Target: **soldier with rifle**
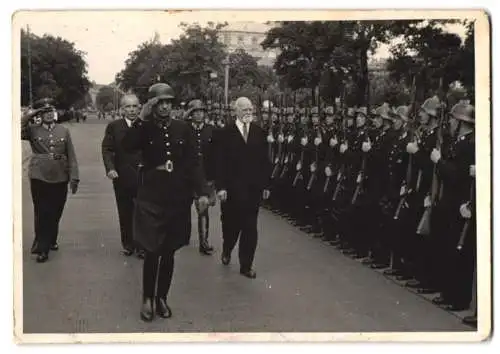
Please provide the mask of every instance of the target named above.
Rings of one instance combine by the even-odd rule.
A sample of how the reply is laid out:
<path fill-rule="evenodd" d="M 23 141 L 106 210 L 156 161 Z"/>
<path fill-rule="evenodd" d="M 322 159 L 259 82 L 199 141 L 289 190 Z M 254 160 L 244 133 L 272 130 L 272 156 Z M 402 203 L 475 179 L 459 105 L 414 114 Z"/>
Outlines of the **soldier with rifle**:
<path fill-rule="evenodd" d="M 318 238 L 322 236 L 322 225 L 321 221 L 322 205 L 321 201 L 323 185 L 324 185 L 323 176 L 322 172 L 324 171 L 323 165 L 324 157 L 326 152 L 325 148 L 324 125 L 320 116 L 319 107 L 320 105 L 318 96 L 317 101 L 317 106 L 311 108 L 312 132 L 311 138 L 313 144 L 311 154 L 311 162 L 309 166 L 310 175 L 306 186 L 307 206 L 308 215 L 306 217 L 306 221 L 308 225 L 311 225 L 310 231 L 314 236 Z"/>
<path fill-rule="evenodd" d="M 321 222 L 323 230 L 322 235 L 322 240 L 326 242 L 333 240 L 333 231 L 331 227 L 330 211 L 332 186 L 334 186 L 334 171 L 337 171 L 338 165 L 338 147 L 339 135 L 342 134 L 341 123 L 336 122 L 336 116 L 340 118 L 340 114 L 335 115 L 334 106 L 327 106 L 325 109 L 325 122 L 323 134 L 323 147 L 324 151 L 322 160 L 319 169 L 324 176 L 323 181 L 320 185 L 322 189 L 320 198 L 321 206 Z"/>
<path fill-rule="evenodd" d="M 429 157 L 432 150 L 436 145 L 439 121 L 438 115 L 441 103 L 436 95 L 425 100 L 419 109 L 418 114 L 420 127 L 416 132 L 413 139 L 409 142 L 406 149 L 413 161 L 413 169 L 416 174 L 412 186 L 412 206 L 415 210 L 416 222 L 408 232 L 414 236 L 414 241 L 411 246 L 414 251 L 412 257 L 412 272 L 415 279 L 407 282 L 406 287 L 415 288 L 421 293 L 434 293 L 438 285 L 432 277 L 436 265 L 429 261 L 435 257 L 428 257 L 435 251 L 435 240 L 429 237 L 423 237 L 417 233 L 418 222 L 420 221 L 424 213 L 426 207 L 424 203 L 428 192 L 431 188 L 433 177 L 433 164 Z"/>
<path fill-rule="evenodd" d="M 347 218 L 345 218 L 350 207 L 353 190 L 351 171 L 352 163 L 351 157 L 352 149 L 355 143 L 357 133 L 355 124 L 356 110 L 354 107 L 349 107 L 344 118 L 345 131 L 339 146 L 340 160 L 339 158 L 340 166 L 336 178 L 336 184 L 332 198 L 333 203 L 331 215 L 332 215 L 334 231 L 337 236 L 335 244 L 339 246 L 340 249 L 353 252 L 347 241 L 347 228 L 350 226 Z"/>
<path fill-rule="evenodd" d="M 475 165 L 474 106 L 460 102 L 450 110 L 449 133 L 452 139 L 443 154 L 439 149 L 433 149 L 430 156 L 442 181 L 442 194 L 436 205 L 432 215 L 431 226 L 431 236 L 442 238 L 441 247 L 440 267 L 436 270 L 440 272 L 441 295 L 433 299 L 433 303 L 441 305 L 452 311 L 459 311 L 467 309 L 471 301 L 471 294 L 475 257 L 475 240 L 471 236 L 467 239 L 460 237 L 464 221 L 460 211 L 462 207 L 462 215 L 469 216 L 470 207 L 462 206 L 474 198 L 474 179 L 471 175 L 471 166 Z M 470 231 L 466 230 L 464 236 Z"/>
<path fill-rule="evenodd" d="M 369 134 L 369 128 L 367 124 L 368 109 L 364 107 L 356 109 L 356 127 L 357 133 L 351 151 L 350 158 L 351 168 L 349 178 L 346 182 L 349 186 L 349 190 L 352 191 L 349 207 L 345 214 L 344 220 L 348 220 L 352 218 L 359 218 L 364 220 L 366 216 L 365 200 L 366 168 L 367 162 L 370 158 L 371 142 Z M 345 227 L 345 237 L 348 244 L 353 248 L 350 250 L 343 251 L 355 258 L 365 258 L 368 254 L 368 250 L 365 240 L 368 234 L 372 231 L 364 228 L 365 223 L 352 223 L 351 227 Z"/>
<path fill-rule="evenodd" d="M 398 269 L 400 265 L 398 257 L 395 253 L 397 245 L 396 244 L 398 235 L 395 231 L 394 226 L 393 219 L 399 200 L 402 181 L 405 179 L 408 160 L 408 155 L 406 149 L 409 137 L 406 124 L 410 118 L 408 116 L 409 110 L 408 106 L 400 106 L 395 111 L 391 110 L 389 113 L 393 120 L 393 125 L 389 135 L 387 143 L 390 144 L 388 148 L 387 167 L 387 174 L 382 182 L 382 197 L 380 203 L 382 216 L 380 238 L 381 245 L 385 252 L 383 252 L 385 256 L 376 260 L 378 261 L 370 266 L 373 268 L 384 268 L 389 266 L 391 268 L 384 271 L 385 275 L 397 275 Z"/>
<path fill-rule="evenodd" d="M 306 189 L 308 180 L 310 176 L 309 166 L 312 159 L 311 153 L 314 139 L 310 115 L 307 108 L 304 108 L 299 111 L 300 121 L 299 129 L 296 136 L 300 139 L 299 144 L 298 152 L 295 163 L 295 175 L 292 183 L 295 199 L 296 206 L 294 218 L 294 224 L 304 231 L 308 230 L 307 219 L 308 207 Z"/>
<path fill-rule="evenodd" d="M 292 184 L 295 173 L 294 163 L 298 147 L 298 140 L 296 119 L 294 107 L 288 107 L 284 123 L 280 129 L 279 142 L 283 137 L 283 141 L 281 144 L 281 152 L 279 155 L 279 161 L 281 168 L 277 174 L 277 176 L 279 187 L 279 199 L 281 203 L 279 206 L 283 216 L 293 219 L 295 203 L 293 192 Z"/>
<path fill-rule="evenodd" d="M 373 268 L 378 268 L 377 264 L 382 264 L 383 260 L 387 258 L 386 251 L 382 246 L 383 245 L 381 237 L 382 231 L 381 225 L 382 215 L 380 205 L 384 192 L 384 185 L 389 175 L 389 154 L 393 135 L 391 134 L 393 121 L 390 115 L 390 106 L 386 103 L 376 108 L 373 113 L 372 128 L 367 131 L 371 142 L 370 156 L 367 160 L 365 169 L 366 173 L 366 177 L 364 181 L 365 203 L 365 216 L 364 223 L 366 226 L 366 230 L 371 230 L 365 235 L 364 244 L 368 257 L 363 260 L 364 264 L 373 265 Z"/>

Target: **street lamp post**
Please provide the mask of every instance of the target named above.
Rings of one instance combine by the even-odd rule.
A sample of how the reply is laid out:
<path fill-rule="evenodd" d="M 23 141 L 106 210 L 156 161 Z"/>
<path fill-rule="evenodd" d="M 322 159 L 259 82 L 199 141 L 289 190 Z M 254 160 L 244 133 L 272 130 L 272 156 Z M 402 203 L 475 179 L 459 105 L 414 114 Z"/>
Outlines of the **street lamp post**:
<path fill-rule="evenodd" d="M 225 103 L 226 107 L 228 104 L 228 100 L 229 72 L 229 59 L 227 56 L 223 61 L 222 63 L 224 66 L 225 79 L 224 86 Z"/>

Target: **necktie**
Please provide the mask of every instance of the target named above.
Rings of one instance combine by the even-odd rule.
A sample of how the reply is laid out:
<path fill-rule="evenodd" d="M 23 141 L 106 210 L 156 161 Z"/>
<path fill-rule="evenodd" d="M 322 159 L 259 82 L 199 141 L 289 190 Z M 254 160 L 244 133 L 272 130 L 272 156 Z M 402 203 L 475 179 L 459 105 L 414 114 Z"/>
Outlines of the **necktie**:
<path fill-rule="evenodd" d="M 244 123 L 243 128 L 243 133 L 245 142 L 247 142 L 248 136 L 248 129 L 247 124 L 249 123 Z"/>

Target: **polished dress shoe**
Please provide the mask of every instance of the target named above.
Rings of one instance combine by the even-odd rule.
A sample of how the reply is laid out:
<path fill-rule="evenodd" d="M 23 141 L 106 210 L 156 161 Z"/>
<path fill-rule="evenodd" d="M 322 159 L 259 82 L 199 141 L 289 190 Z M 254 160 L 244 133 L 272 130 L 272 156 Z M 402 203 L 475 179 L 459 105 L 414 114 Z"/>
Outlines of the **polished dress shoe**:
<path fill-rule="evenodd" d="M 221 257 L 222 264 L 227 266 L 227 264 L 228 266 L 231 260 L 231 258 L 230 254 L 227 254 L 223 253 Z"/>
<path fill-rule="evenodd" d="M 38 242 L 34 241 L 36 242 L 33 242 L 31 249 L 31 254 L 38 254 L 41 252 L 38 249 Z"/>
<path fill-rule="evenodd" d="M 140 313 L 140 316 L 143 321 L 150 322 L 154 319 L 153 304 L 153 302 L 151 298 L 146 298 L 143 302 Z"/>
<path fill-rule="evenodd" d="M 446 304 L 442 305 L 442 308 L 448 311 L 457 312 L 459 312 L 464 311 L 469 309 L 469 306 L 464 304 L 457 304 L 451 303 L 453 304 Z"/>
<path fill-rule="evenodd" d="M 156 301 L 156 312 L 160 317 L 164 318 L 168 318 L 172 317 L 172 312 L 170 308 L 167 304 L 166 298 L 164 297 L 158 297 Z"/>
<path fill-rule="evenodd" d="M 55 244 L 51 245 L 50 249 L 54 251 L 57 251 L 59 249 L 59 245 L 57 243 L 53 243 Z"/>
<path fill-rule="evenodd" d="M 213 247 L 209 246 L 205 246 L 203 247 L 199 247 L 199 252 L 204 255 L 212 255 L 213 253 Z"/>
<path fill-rule="evenodd" d="M 402 275 L 402 274 L 401 270 L 397 269 L 388 269 L 384 271 L 383 274 L 389 276 L 395 276 Z"/>
<path fill-rule="evenodd" d="M 434 298 L 433 297 L 432 301 L 435 305 L 439 305 L 441 306 L 448 305 L 448 303 L 442 296 L 438 296 Z"/>
<path fill-rule="evenodd" d="M 43 252 L 39 254 L 38 255 L 36 259 L 37 262 L 39 263 L 43 263 L 47 261 L 48 259 L 48 254 L 47 252 Z"/>
<path fill-rule="evenodd" d="M 134 253 L 134 251 L 133 250 L 126 249 L 124 250 L 123 251 L 122 249 L 121 254 L 128 257 L 129 256 L 133 255 Z"/>
<path fill-rule="evenodd" d="M 467 316 L 461 321 L 465 324 L 470 326 L 477 327 L 477 316 L 475 315 L 471 316 Z"/>
<path fill-rule="evenodd" d="M 415 279 L 411 279 L 413 280 L 410 280 L 405 283 L 405 287 L 412 288 L 417 288 L 422 287 L 422 283 L 419 281 Z"/>
<path fill-rule="evenodd" d="M 250 269 L 251 270 L 240 270 L 240 274 L 246 277 L 251 279 L 255 279 L 256 277 L 256 272 L 254 270 Z"/>
<path fill-rule="evenodd" d="M 137 258 L 142 259 L 146 258 L 145 257 L 145 251 L 141 250 L 137 250 L 135 253 Z"/>

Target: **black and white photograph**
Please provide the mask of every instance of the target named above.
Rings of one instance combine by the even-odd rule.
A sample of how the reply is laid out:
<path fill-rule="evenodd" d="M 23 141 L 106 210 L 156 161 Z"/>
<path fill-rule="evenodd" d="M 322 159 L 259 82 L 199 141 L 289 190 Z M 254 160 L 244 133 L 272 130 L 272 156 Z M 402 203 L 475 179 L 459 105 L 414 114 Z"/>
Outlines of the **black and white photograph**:
<path fill-rule="evenodd" d="M 413 340 L 446 341 L 482 341 L 492 333 L 491 169 L 490 25 L 487 13 L 479 10 L 349 11 L 118 11 L 113 10 L 25 11 L 13 15 L 13 143 L 18 151 L 14 155 L 14 335 L 18 343 L 148 341 L 147 333 L 156 341 L 183 341 L 190 334 L 193 341 L 223 341 L 234 334 L 246 341 L 261 333 L 263 341 Z"/>

